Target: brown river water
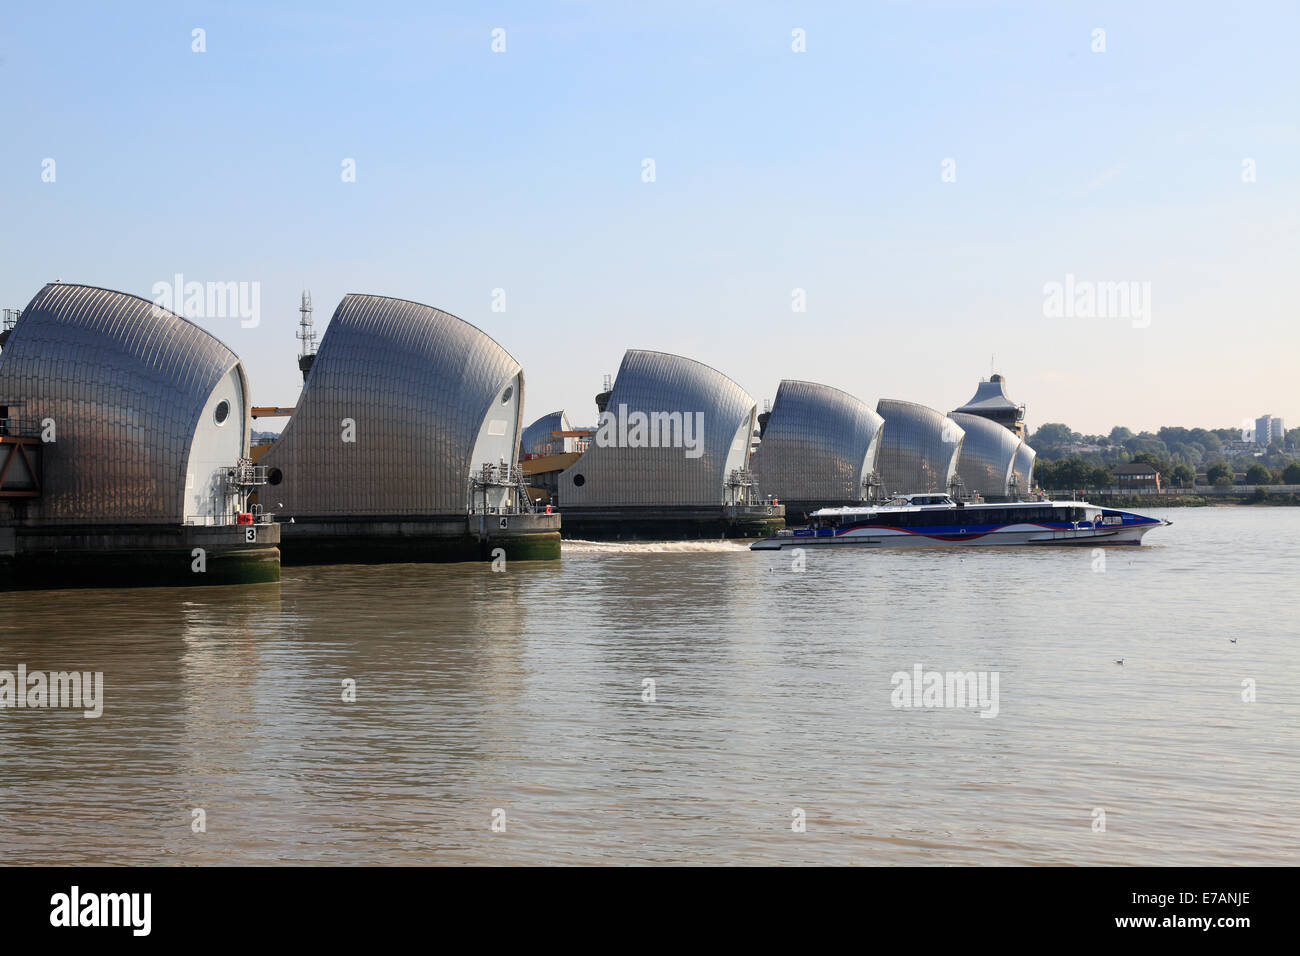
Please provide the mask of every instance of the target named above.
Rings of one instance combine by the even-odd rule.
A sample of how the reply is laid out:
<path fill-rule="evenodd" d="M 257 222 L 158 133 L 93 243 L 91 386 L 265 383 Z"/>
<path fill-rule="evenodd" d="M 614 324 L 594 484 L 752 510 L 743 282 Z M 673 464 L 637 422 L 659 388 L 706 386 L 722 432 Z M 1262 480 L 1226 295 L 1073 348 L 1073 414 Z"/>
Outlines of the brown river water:
<path fill-rule="evenodd" d="M 1174 526 L 1150 532 L 1143 548 L 1080 549 L 919 549 L 808 552 L 803 572 L 788 552 L 753 552 L 735 542 L 634 545 L 566 543 L 562 562 L 461 565 L 286 568 L 281 584 L 239 588 L 24 592 L 0 595 L 0 670 L 103 672 L 102 717 L 69 708 L 0 708 L 0 859 L 9 864 L 435 864 L 606 863 L 1061 864 L 1294 864 L 1300 861 L 1300 508 L 1171 509 Z M 997 706 L 899 707 L 892 674 L 931 670 L 996 675 Z M 344 681 L 355 681 L 355 702 L 344 702 Z"/>

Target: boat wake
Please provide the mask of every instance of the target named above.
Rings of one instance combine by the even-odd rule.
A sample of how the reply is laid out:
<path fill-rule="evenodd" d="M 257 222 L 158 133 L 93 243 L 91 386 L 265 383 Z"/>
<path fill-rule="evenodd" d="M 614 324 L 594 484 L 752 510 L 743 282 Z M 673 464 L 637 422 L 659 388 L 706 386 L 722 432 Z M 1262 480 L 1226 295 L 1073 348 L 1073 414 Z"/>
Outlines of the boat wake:
<path fill-rule="evenodd" d="M 566 539 L 561 542 L 562 553 L 629 553 L 633 554 L 662 553 L 737 552 L 748 552 L 749 541 L 731 540 L 652 541 L 592 541 L 577 539 Z"/>

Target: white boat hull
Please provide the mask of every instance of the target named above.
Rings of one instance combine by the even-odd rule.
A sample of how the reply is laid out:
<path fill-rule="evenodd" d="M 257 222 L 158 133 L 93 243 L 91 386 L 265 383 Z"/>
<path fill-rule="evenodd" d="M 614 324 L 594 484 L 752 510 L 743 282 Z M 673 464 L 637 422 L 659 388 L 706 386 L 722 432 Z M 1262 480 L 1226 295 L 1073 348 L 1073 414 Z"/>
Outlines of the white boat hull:
<path fill-rule="evenodd" d="M 752 543 L 752 550 L 776 550 L 791 548 L 841 546 L 850 547 L 900 547 L 1046 545 L 1139 545 L 1144 534 L 1154 528 L 1169 525 L 1167 520 L 1129 527 L 1092 527 L 1052 529 L 1034 525 L 1010 525 L 993 531 L 964 534 L 958 531 L 941 534 L 915 533 L 900 529 L 853 529 L 834 535 L 797 534 L 788 530 Z"/>

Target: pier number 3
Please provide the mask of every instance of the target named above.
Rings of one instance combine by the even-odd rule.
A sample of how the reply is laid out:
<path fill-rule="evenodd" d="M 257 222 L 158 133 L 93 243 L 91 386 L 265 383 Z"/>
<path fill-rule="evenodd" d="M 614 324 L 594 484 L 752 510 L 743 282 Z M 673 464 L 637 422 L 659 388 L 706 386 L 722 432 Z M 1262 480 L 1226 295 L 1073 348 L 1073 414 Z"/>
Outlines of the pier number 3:
<path fill-rule="evenodd" d="M 256 529 L 251 527 L 245 530 L 245 537 L 247 542 L 256 542 Z"/>

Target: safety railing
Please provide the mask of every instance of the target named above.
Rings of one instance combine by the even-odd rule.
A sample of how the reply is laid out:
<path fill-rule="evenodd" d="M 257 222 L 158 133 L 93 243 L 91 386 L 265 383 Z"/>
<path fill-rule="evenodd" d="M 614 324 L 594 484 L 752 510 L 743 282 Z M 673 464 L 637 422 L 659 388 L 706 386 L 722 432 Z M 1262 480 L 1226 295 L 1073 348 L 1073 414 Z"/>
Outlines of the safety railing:
<path fill-rule="evenodd" d="M 40 422 L 36 420 L 7 417 L 0 419 L 0 437 L 27 437 L 32 438 L 39 437 L 41 430 Z"/>

